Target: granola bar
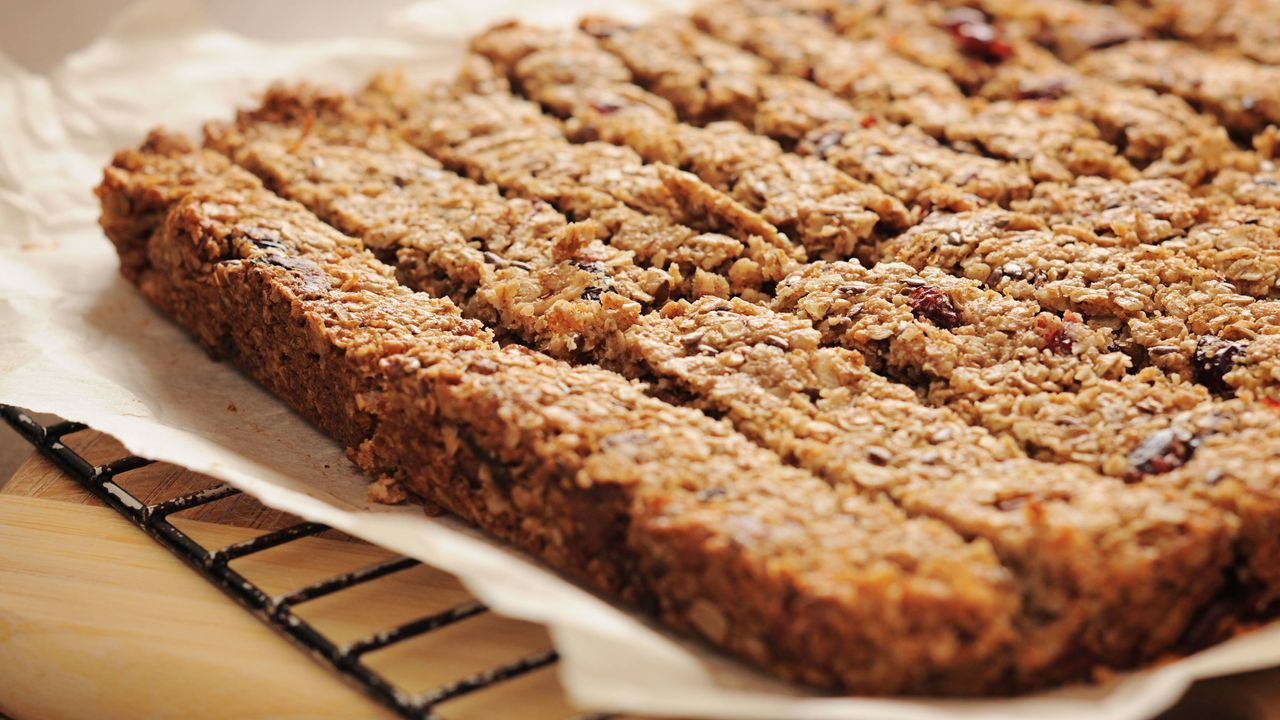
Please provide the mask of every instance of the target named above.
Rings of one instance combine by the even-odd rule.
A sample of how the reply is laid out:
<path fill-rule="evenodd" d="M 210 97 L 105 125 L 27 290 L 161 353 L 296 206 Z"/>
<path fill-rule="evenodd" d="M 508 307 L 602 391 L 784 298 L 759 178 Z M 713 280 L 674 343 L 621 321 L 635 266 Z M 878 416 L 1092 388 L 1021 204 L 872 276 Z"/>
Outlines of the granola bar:
<path fill-rule="evenodd" d="M 1259 62 L 1272 65 L 1280 63 L 1280 37 L 1275 33 L 1280 16 L 1280 5 L 1273 0 L 1203 0 L 1192 3 L 1175 0 L 1120 0 L 1114 4 L 1135 22 L 1158 35 L 1177 38 L 1206 49 L 1248 57 Z"/>
<path fill-rule="evenodd" d="M 1103 139 L 1120 149 L 1126 159 L 1147 170 L 1147 175 L 1176 177 L 1197 183 L 1220 166 L 1231 145 L 1220 128 L 1176 97 L 1097 78 L 1087 78 L 1036 43 L 1074 58 L 1088 50 L 1140 38 L 1141 31 L 1109 8 L 1083 3 L 1042 0 L 1032 3 L 989 2 L 975 7 L 968 3 L 934 3 L 917 0 L 887 0 L 875 3 L 810 2 L 806 0 L 775 0 L 786 12 L 805 13 L 828 23 L 847 37 L 859 40 L 882 40 L 895 52 L 919 64 L 947 73 L 961 88 L 990 99 L 1055 101 L 1068 96 L 1071 102 L 1053 104 L 1054 115 L 1081 117 L 1074 144 L 1088 146 L 1094 124 Z M 1108 159 L 1110 173 L 1128 174 L 1123 163 Z M 1044 127 L 1026 136 L 1065 131 L 1070 126 Z M 1090 174 L 1090 168 L 1066 163 L 1067 168 L 1078 174 Z M 946 123 L 964 120 L 959 113 Z"/>
<path fill-rule="evenodd" d="M 687 21 L 673 19 L 638 27 L 609 25 L 597 20 L 587 26 L 603 36 L 602 45 L 622 58 L 640 81 L 672 102 L 677 109 L 720 105 L 702 86 L 711 81 L 680 70 L 685 65 L 698 63 L 700 57 L 714 56 L 717 78 L 731 77 L 735 87 L 755 89 L 735 94 L 735 119 L 790 146 L 800 141 L 796 151 L 826 159 L 845 173 L 883 189 L 903 201 L 926 208 L 972 209 L 988 201 L 1000 202 L 1029 193 L 1032 182 L 1023 167 L 951 150 L 915 128 L 899 128 L 857 111 L 834 94 L 803 79 L 762 74 L 756 58 L 692 30 Z M 827 154 L 836 140 L 847 137 L 850 144 L 863 146 L 864 152 Z M 698 121 L 698 114 L 682 114 L 682 119 Z"/>
<path fill-rule="evenodd" d="M 1074 468 L 1039 464 L 945 409 L 921 406 L 911 389 L 890 383 L 867 370 L 856 355 L 818 346 L 818 334 L 805 320 L 739 301 L 704 298 L 692 303 L 671 303 L 657 316 L 646 316 L 632 328 L 621 368 L 629 374 L 653 378 L 667 396 L 726 415 L 740 431 L 836 484 L 870 494 L 885 494 L 911 512 L 935 517 L 989 542 L 1008 565 L 1019 568 L 1030 605 L 1026 615 L 1028 651 L 1011 672 L 1029 678 L 1051 676 L 1075 662 L 1091 663 L 1101 657 L 1138 658 L 1170 640 L 1165 616 L 1127 619 L 1125 629 L 1117 629 L 1114 587 L 1131 582 L 1133 563 L 1146 564 L 1131 554 L 1124 559 L 1096 554 L 1096 548 L 1111 544 L 1108 530 L 1096 535 L 1077 520 L 1105 506 L 1122 534 L 1149 531 L 1139 509 L 1163 507 L 1183 518 L 1181 509 L 1197 502 L 1179 493 L 1161 494 Z M 1175 564 L 1205 561 L 1201 550 L 1177 549 L 1165 538 L 1148 550 Z M 1072 551 L 1045 553 L 1035 551 L 1051 538 L 1072 537 Z M 1058 615 L 1049 609 L 1066 605 L 1085 608 L 1079 615 Z M 1184 618 L 1188 607 L 1178 604 L 1165 609 Z M 1146 594 L 1136 585 L 1122 592 Z M 969 495 L 974 486 L 985 486 L 985 492 Z M 1036 508 L 1024 515 L 1024 502 Z M 1136 648 L 1154 637 L 1148 649 Z M 1174 572 L 1166 581 L 1179 583 Z M 1093 577 L 1109 578 L 1097 585 Z"/>
<path fill-rule="evenodd" d="M 240 114 L 235 123 L 206 125 L 206 142 L 259 176 L 276 192 L 302 203 L 338 229 L 356 236 L 398 269 L 399 278 L 412 288 L 459 298 L 468 315 L 496 324 L 556 356 L 570 356 L 596 344 L 634 321 L 643 307 L 664 299 L 672 280 L 666 272 L 637 267 L 629 254 L 599 242 L 592 227 L 575 226 L 542 202 L 504 198 L 491 186 L 481 185 L 443 170 L 435 161 L 377 128 L 358 123 L 359 112 L 343 97 L 309 90 L 277 88 L 267 95 L 261 108 Z M 294 137 L 306 121 L 307 138 Z M 337 138 L 338 144 L 326 144 L 321 138 Z"/>
<path fill-rule="evenodd" d="M 758 294 L 760 286 L 784 275 L 804 253 L 756 213 L 690 175 L 669 166 L 647 164 L 631 149 L 600 142 L 573 144 L 562 134 L 558 121 L 542 115 L 537 105 L 508 94 L 458 95 L 445 89 L 426 93 L 375 83 L 363 95 L 383 96 L 382 102 L 403 108 L 404 116 L 393 120 L 414 144 L 447 166 L 507 191 L 546 201 L 574 220 L 596 220 L 612 246 L 633 252 L 638 260 L 653 267 L 677 266 L 684 277 L 692 276 L 695 294 Z M 680 221 L 696 222 L 698 230 Z"/>
<path fill-rule="evenodd" d="M 1225 363 L 1213 370 L 1197 372 L 1206 343 L 1243 342 L 1275 334 L 1274 319 L 1280 306 L 1274 301 L 1259 301 L 1242 293 L 1218 273 L 1179 253 L 1174 244 L 1132 245 L 1119 240 L 1110 241 L 1076 225 L 1047 228 L 1041 218 L 994 209 L 952 215 L 936 215 L 881 246 L 881 259 L 901 261 L 916 267 L 939 267 L 978 281 L 1013 297 L 1036 300 L 1041 307 L 1060 312 L 1075 311 L 1097 323 L 1123 327 L 1121 342 L 1153 364 L 1184 378 L 1207 378 L 1210 385 L 1236 380 L 1255 390 L 1274 389 L 1277 378 L 1268 380 L 1269 373 L 1240 372 L 1233 364 L 1255 360 L 1271 365 L 1252 353 L 1233 353 L 1234 363 Z"/>
<path fill-rule="evenodd" d="M 1007 647 L 1018 602 L 1007 575 L 984 543 L 969 543 L 939 522 L 908 518 L 891 505 L 837 492 L 700 414 L 652 399 L 640 387 L 602 370 L 572 367 L 517 347 L 498 348 L 479 324 L 462 318 L 452 302 L 409 292 L 395 282 L 390 268 L 295 204 L 280 200 L 212 154 L 200 155 L 178 139 L 157 137 L 141 155 L 165 148 L 184 151 L 143 162 L 198 167 L 208 181 L 192 185 L 155 168 L 134 176 L 119 164 L 100 192 L 104 197 L 159 193 L 172 199 L 163 228 L 149 237 L 117 235 L 116 242 L 144 242 L 148 264 L 135 270 L 143 293 L 195 334 L 210 351 L 232 360 L 319 424 L 339 403 L 349 405 L 338 417 L 349 420 L 356 405 L 377 424 L 344 432 L 360 465 L 384 477 L 379 490 L 394 498 L 413 493 L 537 554 L 556 567 L 658 613 L 669 622 L 791 677 L 821 684 L 959 692 L 999 681 L 986 659 Z M 803 608 L 806 620 L 778 628 L 770 618 L 784 605 Z M 288 359 L 294 351 L 319 357 L 302 367 Z M 904 658 L 892 662 L 883 651 L 893 639 Z M 246 322 L 243 309 L 254 307 L 262 322 Z M 901 618 L 901 628 L 890 628 L 887 617 Z M 943 611 L 935 626 L 929 607 Z"/>
<path fill-rule="evenodd" d="M 568 117 L 569 135 L 582 139 L 598 139 L 632 147 L 648 161 L 689 169 L 710 185 L 739 200 L 817 256 L 849 257 L 869 238 L 883 219 L 887 228 L 900 229 L 911 222 L 904 207 L 878 189 L 857 181 L 819 160 L 785 154 L 779 145 L 733 122 L 715 122 L 705 128 L 678 123 L 671 114 L 664 113 L 666 101 L 631 84 L 629 71 L 619 60 L 579 33 L 548 34 L 544 29 L 507 24 L 477 38 L 473 45 L 482 52 L 488 52 L 497 67 L 508 66 L 513 78 L 530 98 Z M 510 46 L 530 48 L 528 55 L 519 56 Z"/>
<path fill-rule="evenodd" d="M 1218 118 L 1221 123 L 1234 133 L 1253 134 L 1263 129 L 1267 124 L 1280 122 L 1280 70 L 1245 59 L 1223 57 L 1179 43 L 1167 41 L 1139 41 L 1125 44 L 1088 55 L 1077 64 L 1079 68 L 1089 74 L 1178 96 Z"/>
<path fill-rule="evenodd" d="M 878 39 L 852 41 L 838 36 L 816 17 L 793 13 L 766 0 L 758 0 L 746 6 L 728 1 L 707 6 L 694 15 L 706 30 L 769 59 L 777 72 L 805 77 L 863 109 L 895 122 L 912 124 L 966 152 L 1026 163 L 1036 179 L 1062 179 L 1084 174 L 1126 178 L 1136 175 L 1136 170 L 1107 143 L 1100 139 L 1100 130 L 1090 122 L 1055 106 L 1055 101 L 999 101 L 988 104 L 967 102 L 958 87 L 944 73 L 907 61 Z M 754 5 L 765 7 L 763 14 Z"/>
<path fill-rule="evenodd" d="M 1014 32 L 1046 47 L 1065 60 L 1074 61 L 1094 51 L 1142 39 L 1147 35 L 1146 30 L 1117 9 L 1106 4 L 1090 2 L 1086 0 L 980 0 L 976 3 L 947 0 L 948 4 L 958 8 L 975 7 L 1001 23 L 1009 25 Z"/>

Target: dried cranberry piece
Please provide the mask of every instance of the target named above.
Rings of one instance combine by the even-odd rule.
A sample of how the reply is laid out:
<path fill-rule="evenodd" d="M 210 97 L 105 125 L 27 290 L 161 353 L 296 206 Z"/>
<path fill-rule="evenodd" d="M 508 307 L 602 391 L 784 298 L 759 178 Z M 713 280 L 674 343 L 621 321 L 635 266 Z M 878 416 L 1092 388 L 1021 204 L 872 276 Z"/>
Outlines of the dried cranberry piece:
<path fill-rule="evenodd" d="M 1225 375 L 1232 370 L 1236 360 L 1246 347 L 1246 343 L 1242 341 L 1229 341 L 1216 336 L 1206 335 L 1199 338 L 1192 361 L 1193 371 L 1195 379 L 1212 391 L 1218 393 L 1230 392 L 1230 387 L 1225 380 Z"/>
<path fill-rule="evenodd" d="M 949 295 L 934 286 L 923 286 L 911 290 L 908 295 L 915 316 L 932 321 L 937 326 L 948 329 L 952 329 L 964 324 L 960 314 L 955 307 Z"/>
<path fill-rule="evenodd" d="M 1065 327 L 1060 326 L 1049 331 L 1046 337 L 1046 347 L 1052 352 L 1059 355 L 1070 355 L 1073 351 L 1073 341 Z"/>
<path fill-rule="evenodd" d="M 946 14 L 944 22 L 961 51 L 966 54 L 990 62 L 997 62 L 1008 58 L 1013 52 L 1012 46 L 1004 39 L 985 13 L 975 8 L 960 7 L 949 10 Z"/>
<path fill-rule="evenodd" d="M 1272 397 L 1263 397 L 1262 402 L 1267 406 L 1274 409 L 1280 410 L 1280 400 Z"/>
<path fill-rule="evenodd" d="M 1182 428 L 1165 428 L 1154 433 L 1136 447 L 1127 458 L 1131 469 L 1128 479 L 1135 480 L 1145 475 L 1166 473 L 1184 465 L 1192 456 L 1203 440 L 1203 436 Z"/>

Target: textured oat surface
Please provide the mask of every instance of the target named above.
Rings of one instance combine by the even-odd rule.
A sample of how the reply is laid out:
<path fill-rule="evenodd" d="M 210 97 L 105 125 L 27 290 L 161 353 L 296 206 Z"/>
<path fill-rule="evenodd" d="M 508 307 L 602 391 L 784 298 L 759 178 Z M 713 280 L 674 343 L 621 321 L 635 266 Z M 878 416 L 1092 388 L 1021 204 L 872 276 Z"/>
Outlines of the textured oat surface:
<path fill-rule="evenodd" d="M 593 15 L 571 30 L 503 24 L 478 35 L 456 80 L 421 88 L 388 71 L 354 94 L 300 85 L 273 87 L 256 107 L 205 126 L 203 147 L 164 132 L 116 157 L 99 187 L 104 231 L 119 250 L 124 274 L 216 356 L 235 363 L 344 444 L 373 478 L 373 497 L 453 512 L 599 589 L 787 678 L 850 692 L 980 695 L 1045 687 L 1199 648 L 1271 615 L 1280 601 L 1280 228 L 1276 75 L 1264 31 L 1162 2 L 894 0 L 728 0 L 635 26 Z"/>

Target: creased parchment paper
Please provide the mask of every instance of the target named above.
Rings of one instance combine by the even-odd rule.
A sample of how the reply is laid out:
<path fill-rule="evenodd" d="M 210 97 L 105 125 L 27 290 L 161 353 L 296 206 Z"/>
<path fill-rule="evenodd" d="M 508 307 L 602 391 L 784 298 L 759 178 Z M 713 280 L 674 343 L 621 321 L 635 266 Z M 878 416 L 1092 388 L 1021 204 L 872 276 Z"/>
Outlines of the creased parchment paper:
<path fill-rule="evenodd" d="M 1164 667 L 1122 676 L 1106 686 L 1068 689 L 1025 698 L 990 701 L 936 701 L 818 697 L 764 678 L 691 642 L 674 638 L 453 521 L 427 518 L 418 509 L 374 506 L 365 501 L 366 479 L 348 463 L 339 448 L 230 367 L 211 362 L 182 332 L 149 308 L 117 274 L 114 253 L 96 225 L 97 205 L 90 191 L 115 148 L 136 144 L 155 123 L 192 133 L 206 119 L 226 117 L 274 79 L 306 79 L 354 88 L 376 68 L 403 63 L 422 78 L 453 73 L 469 35 L 496 20 L 516 16 L 546 24 L 569 23 L 593 4 L 567 1 L 437 0 L 407 7 L 392 16 L 379 36 L 287 44 L 262 44 L 219 30 L 193 4 L 154 1 L 131 8 L 104 36 L 45 76 L 30 75 L 0 54 L 0 401 L 81 421 L 121 439 L 134 453 L 181 465 L 226 480 L 271 506 L 323 523 L 454 573 L 480 598 L 503 614 L 547 624 L 564 659 L 559 669 L 565 686 L 577 703 L 596 710 L 722 718 L 844 718 L 913 719 L 1026 717 L 1120 720 L 1150 717 L 1176 700 L 1193 679 L 1280 665 L 1280 626 L 1275 625 Z M 608 11 L 630 18 L 677 7 L 679 0 L 610 2 Z"/>

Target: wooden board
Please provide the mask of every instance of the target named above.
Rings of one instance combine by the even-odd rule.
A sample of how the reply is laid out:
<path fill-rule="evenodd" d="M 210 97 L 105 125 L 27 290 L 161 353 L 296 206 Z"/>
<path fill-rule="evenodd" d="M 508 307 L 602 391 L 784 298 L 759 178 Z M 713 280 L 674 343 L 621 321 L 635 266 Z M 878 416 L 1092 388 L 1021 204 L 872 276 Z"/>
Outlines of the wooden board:
<path fill-rule="evenodd" d="M 173 718 L 200 720 L 219 718 L 392 718 L 390 714 L 285 641 L 44 460 L 32 456 L 0 490 L 0 712 L 18 720 Z M 544 631 L 534 625 L 487 615 L 368 656 L 368 663 L 409 688 L 426 688 L 548 646 Z M 449 576 L 422 566 L 300 607 L 299 613 L 342 642 L 456 603 L 469 597 Z M 279 592 L 386 558 L 384 550 L 328 532 L 236 561 L 235 567 L 270 592 Z M 1200 683 L 1164 720 L 1280 720 L 1280 671 L 1266 671 Z M 449 719 L 503 718 L 537 720 L 574 717 L 551 668 L 442 706 L 440 714 Z M 245 497 L 235 497 L 176 516 L 175 523 L 212 548 L 297 521 Z M 144 500 L 156 501 L 215 484 L 214 480 L 161 463 L 126 475 L 122 483 Z M 110 438 L 87 430 L 65 440 L 95 464 L 121 456 L 124 450 Z"/>
<path fill-rule="evenodd" d="M 92 718 L 390 718 L 395 717 L 283 639 L 43 459 L 32 456 L 0 491 L 0 712 L 18 720 Z M 407 689 L 426 689 L 550 646 L 541 627 L 486 614 L 366 656 L 367 663 Z M 297 612 L 341 643 L 462 602 L 470 597 L 448 574 L 418 567 L 303 605 Z M 391 557 L 385 550 L 331 532 L 243 558 L 232 565 L 269 592 L 280 592 Z M 441 706 L 446 718 L 504 718 L 536 720 L 573 717 L 552 667 Z M 174 523 L 209 547 L 222 546 L 297 521 L 242 496 L 175 516 Z M 120 481 L 144 500 L 153 501 L 216 484 L 213 480 L 162 463 L 125 475 Z M 67 443 L 96 463 L 124 454 L 112 439 L 89 431 L 67 438 Z"/>

